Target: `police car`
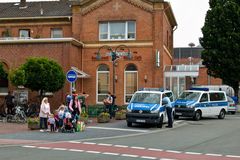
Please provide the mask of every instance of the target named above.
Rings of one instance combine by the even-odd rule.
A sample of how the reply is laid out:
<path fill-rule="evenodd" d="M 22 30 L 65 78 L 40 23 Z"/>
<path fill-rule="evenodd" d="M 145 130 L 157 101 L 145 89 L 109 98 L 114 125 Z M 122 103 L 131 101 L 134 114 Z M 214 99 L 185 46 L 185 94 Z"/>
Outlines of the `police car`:
<path fill-rule="evenodd" d="M 192 88 L 192 89 L 184 91 L 178 98 L 175 102 L 174 107 L 175 105 L 175 118 L 178 119 L 180 115 L 181 116 L 188 117 L 192 117 L 197 121 L 201 119 L 201 117 L 219 116 L 217 117 L 220 119 L 224 119 L 227 112 L 228 104 L 226 93 L 223 91 L 211 91 L 210 92 L 208 88 Z"/>
<path fill-rule="evenodd" d="M 166 90 L 159 88 L 142 88 L 144 89 L 140 89 L 140 91 L 135 92 L 128 106 L 127 107 L 126 119 L 128 128 L 129 127 L 131 127 L 133 123 L 155 124 L 156 124 L 158 128 L 162 128 L 163 123 L 168 121 L 167 117 L 166 108 L 164 102 L 162 101 L 163 95 L 169 97 L 171 102 L 175 101 L 173 95 L 172 91 Z M 174 115 L 174 111 L 173 109 L 173 113 Z"/>

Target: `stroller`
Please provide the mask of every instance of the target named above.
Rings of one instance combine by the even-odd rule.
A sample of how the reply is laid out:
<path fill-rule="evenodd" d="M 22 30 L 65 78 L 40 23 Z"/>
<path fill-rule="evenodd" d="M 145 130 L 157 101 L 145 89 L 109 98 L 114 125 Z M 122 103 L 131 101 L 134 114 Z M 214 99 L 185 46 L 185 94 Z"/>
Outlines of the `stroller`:
<path fill-rule="evenodd" d="M 77 119 L 76 115 L 75 117 L 72 116 L 70 112 L 66 112 L 63 120 L 63 125 L 61 129 L 62 133 L 74 133 L 76 129 L 76 117 Z"/>

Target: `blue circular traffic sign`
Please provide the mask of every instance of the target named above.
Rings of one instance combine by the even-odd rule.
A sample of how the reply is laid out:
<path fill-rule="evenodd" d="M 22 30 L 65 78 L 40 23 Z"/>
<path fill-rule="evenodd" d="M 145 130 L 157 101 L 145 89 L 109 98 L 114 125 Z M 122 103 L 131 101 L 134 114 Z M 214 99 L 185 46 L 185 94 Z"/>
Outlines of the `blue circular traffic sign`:
<path fill-rule="evenodd" d="M 75 82 L 77 79 L 77 73 L 73 70 L 69 70 L 66 75 L 67 80 L 71 83 Z"/>

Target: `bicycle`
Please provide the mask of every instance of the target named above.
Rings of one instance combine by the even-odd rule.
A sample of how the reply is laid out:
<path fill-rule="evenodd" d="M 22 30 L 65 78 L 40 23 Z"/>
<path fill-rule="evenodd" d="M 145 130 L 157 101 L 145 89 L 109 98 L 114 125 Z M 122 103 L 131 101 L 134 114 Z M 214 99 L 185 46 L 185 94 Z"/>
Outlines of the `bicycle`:
<path fill-rule="evenodd" d="M 15 111 L 15 114 L 14 115 L 8 114 L 6 118 L 7 120 L 7 122 L 14 122 L 21 123 L 25 123 L 27 122 L 27 118 L 25 113 L 23 109 L 24 108 L 18 105 L 14 107 Z"/>

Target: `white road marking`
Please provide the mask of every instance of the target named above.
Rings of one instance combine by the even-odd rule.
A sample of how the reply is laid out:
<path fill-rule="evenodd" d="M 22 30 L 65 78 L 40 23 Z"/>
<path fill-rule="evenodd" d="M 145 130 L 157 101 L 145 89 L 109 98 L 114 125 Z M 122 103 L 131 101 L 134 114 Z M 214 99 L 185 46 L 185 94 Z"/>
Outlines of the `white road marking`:
<path fill-rule="evenodd" d="M 128 146 L 122 145 L 114 145 L 114 147 L 127 148 L 128 148 Z"/>
<path fill-rule="evenodd" d="M 84 150 L 74 149 L 69 149 L 69 151 L 78 152 L 84 152 Z"/>
<path fill-rule="evenodd" d="M 232 155 L 226 155 L 226 157 L 233 158 L 240 158 L 240 156 Z"/>
<path fill-rule="evenodd" d="M 60 151 L 67 150 L 69 149 L 63 148 L 52 148 L 52 150 L 59 150 Z"/>
<path fill-rule="evenodd" d="M 175 160 L 177 159 L 172 159 L 162 158 L 159 160 Z"/>
<path fill-rule="evenodd" d="M 83 142 L 83 144 L 94 145 L 97 143 L 87 142 Z"/>
<path fill-rule="evenodd" d="M 224 156 L 221 154 L 215 154 L 209 153 L 204 155 L 211 156 L 218 156 L 216 157 Z"/>
<path fill-rule="evenodd" d="M 148 150 L 153 151 L 160 151 L 160 152 L 164 150 L 160 149 L 152 148 L 148 148 Z"/>
<path fill-rule="evenodd" d="M 28 148 L 36 148 L 36 146 L 30 146 L 26 145 L 21 147 Z"/>
<path fill-rule="evenodd" d="M 102 143 L 98 143 L 98 145 L 103 146 L 112 146 L 114 144 L 108 144 Z"/>
<path fill-rule="evenodd" d="M 127 157 L 131 157 L 136 158 L 140 156 L 136 155 L 126 154 L 121 154 L 121 156 Z"/>
<path fill-rule="evenodd" d="M 88 153 L 92 153 L 97 154 L 102 153 L 98 151 L 85 151 Z"/>
<path fill-rule="evenodd" d="M 102 127 L 90 126 L 86 128 L 91 129 L 97 129 L 108 130 L 123 131 L 136 132 L 140 132 L 145 133 L 151 131 L 149 130 L 144 130 L 130 129 L 116 128 L 106 127 Z"/>
<path fill-rule="evenodd" d="M 120 153 L 116 153 L 108 152 L 104 152 L 101 154 L 110 155 L 120 155 Z"/>
<path fill-rule="evenodd" d="M 78 144 L 82 142 L 74 141 L 67 141 L 70 143 L 77 143 Z"/>
<path fill-rule="evenodd" d="M 178 153 L 178 154 L 183 152 L 179 151 L 175 151 L 171 150 L 166 150 L 166 152 L 173 153 Z"/>
<path fill-rule="evenodd" d="M 139 157 L 141 158 L 148 159 L 158 159 L 155 157 L 143 156 Z"/>
<path fill-rule="evenodd" d="M 133 149 L 138 149 L 142 150 L 147 149 L 143 147 L 139 147 L 131 146 L 133 147 L 129 147 Z"/>
<path fill-rule="evenodd" d="M 36 147 L 39 149 L 46 149 L 47 150 L 52 148 L 49 147 Z"/>
<path fill-rule="evenodd" d="M 197 155 L 201 155 L 203 153 L 191 152 L 185 152 L 185 154 Z"/>

